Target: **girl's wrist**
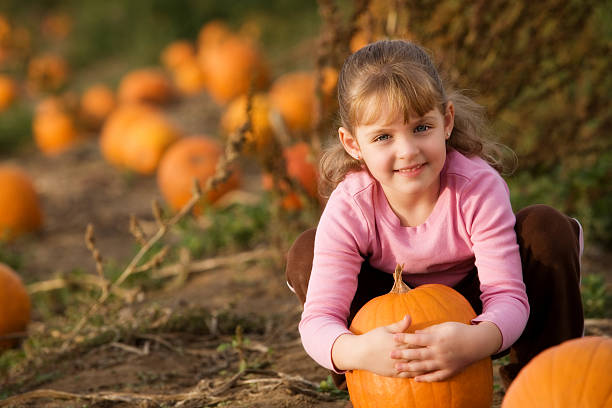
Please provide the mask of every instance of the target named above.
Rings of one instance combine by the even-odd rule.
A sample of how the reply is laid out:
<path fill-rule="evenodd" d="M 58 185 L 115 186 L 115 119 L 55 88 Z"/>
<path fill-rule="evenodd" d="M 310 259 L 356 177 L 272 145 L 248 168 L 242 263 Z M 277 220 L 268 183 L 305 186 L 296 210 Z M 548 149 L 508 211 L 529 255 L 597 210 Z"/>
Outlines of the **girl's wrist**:
<path fill-rule="evenodd" d="M 482 358 L 493 355 L 498 352 L 501 347 L 503 339 L 501 332 L 497 326 L 493 322 L 487 321 L 482 321 L 472 327 L 479 332 L 478 338 L 482 340 L 477 342 Z"/>
<path fill-rule="evenodd" d="M 332 363 L 337 371 L 347 371 L 359 368 L 360 351 L 361 349 L 359 339 L 360 336 L 348 333 L 346 333 L 339 336 L 333 344 L 331 353 Z"/>

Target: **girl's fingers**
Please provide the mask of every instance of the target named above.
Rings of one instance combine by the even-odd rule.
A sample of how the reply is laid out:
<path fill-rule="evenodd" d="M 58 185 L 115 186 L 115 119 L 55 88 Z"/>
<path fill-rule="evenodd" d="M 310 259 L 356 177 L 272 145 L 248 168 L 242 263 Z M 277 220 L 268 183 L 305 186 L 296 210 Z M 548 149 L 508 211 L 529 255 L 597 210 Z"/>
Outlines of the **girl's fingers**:
<path fill-rule="evenodd" d="M 418 382 L 431 382 L 442 381 L 446 380 L 451 377 L 451 372 L 448 370 L 437 370 L 437 371 L 415 376 L 414 379 Z"/>
<path fill-rule="evenodd" d="M 391 359 L 399 359 L 408 361 L 415 360 L 425 360 L 431 358 L 431 351 L 426 348 L 406 348 L 402 349 L 396 349 L 391 352 Z"/>
<path fill-rule="evenodd" d="M 402 343 L 418 347 L 424 347 L 432 345 L 432 341 L 433 337 L 430 333 L 396 333 L 394 336 L 394 341 L 397 343 Z"/>
<path fill-rule="evenodd" d="M 440 369 L 440 365 L 431 360 L 425 361 L 412 361 L 404 363 L 397 363 L 395 366 L 396 370 L 400 372 L 423 373 L 423 374 L 435 372 Z"/>
<path fill-rule="evenodd" d="M 393 333 L 399 333 L 403 332 L 408 329 L 411 323 L 411 319 L 409 315 L 406 315 L 399 321 L 391 324 L 387 326 L 388 330 Z"/>

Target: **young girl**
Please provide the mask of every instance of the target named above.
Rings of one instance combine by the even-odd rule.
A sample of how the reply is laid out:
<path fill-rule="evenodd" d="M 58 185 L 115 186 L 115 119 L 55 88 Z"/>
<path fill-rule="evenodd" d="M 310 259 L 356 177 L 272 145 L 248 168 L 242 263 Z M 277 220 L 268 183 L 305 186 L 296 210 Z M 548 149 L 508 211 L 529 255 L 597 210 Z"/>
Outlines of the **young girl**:
<path fill-rule="evenodd" d="M 304 348 L 313 359 L 334 373 L 334 380 L 341 388 L 344 370 L 365 369 L 384 376 L 412 377 L 417 381 L 438 381 L 450 378 L 471 363 L 488 356 L 498 357 L 510 351 L 510 363 L 499 370 L 506 386 L 532 357 L 546 348 L 583 334 L 583 315 L 579 289 L 582 230 L 579 223 L 549 207 L 538 204 L 513 214 L 506 184 L 497 171 L 502 166 L 493 144 L 486 141 L 482 109 L 467 97 L 447 92 L 431 60 L 421 47 L 403 40 L 373 42 L 346 59 L 338 81 L 339 118 L 339 143 L 326 152 L 322 160 L 322 175 L 334 188 L 317 227 L 300 235 L 287 255 L 287 281 L 305 306 L 299 328 Z M 355 313 L 371 298 L 387 293 L 392 286 L 392 274 L 397 264 L 404 264 L 403 279 L 411 288 L 427 283 L 441 283 L 455 288 L 469 300 L 478 315 L 470 324 L 442 323 L 409 335 L 410 317 L 358 336 L 347 330 Z"/>

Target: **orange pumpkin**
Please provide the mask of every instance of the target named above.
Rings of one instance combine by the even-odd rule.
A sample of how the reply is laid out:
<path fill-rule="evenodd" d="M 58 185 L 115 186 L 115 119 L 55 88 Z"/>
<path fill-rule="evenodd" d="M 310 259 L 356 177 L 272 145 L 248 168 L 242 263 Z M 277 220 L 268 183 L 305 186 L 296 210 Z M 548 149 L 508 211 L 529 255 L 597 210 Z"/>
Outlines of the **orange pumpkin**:
<path fill-rule="evenodd" d="M 43 217 L 37 193 L 31 180 L 27 174 L 18 167 L 9 165 L 0 165 L 0 240 L 10 240 L 26 233 L 32 232 L 39 229 L 42 225 Z"/>
<path fill-rule="evenodd" d="M 287 175 L 298 182 L 308 195 L 314 198 L 318 198 L 318 174 L 310 146 L 304 142 L 299 142 L 294 145 L 283 149 L 283 156 L 286 162 Z M 302 208 L 303 204 L 298 194 L 285 185 L 281 185 L 280 188 L 282 196 L 281 205 L 288 210 L 298 210 Z M 269 174 L 264 174 L 262 178 L 262 183 L 265 190 L 273 190 L 273 177 Z"/>
<path fill-rule="evenodd" d="M 59 13 L 52 13 L 45 16 L 41 24 L 41 30 L 44 35 L 52 38 L 56 40 L 63 40 L 67 38 L 70 33 L 72 29 L 73 22 L 71 16 L 65 13 L 57 12 Z"/>
<path fill-rule="evenodd" d="M 113 92 L 108 86 L 101 84 L 95 84 L 86 89 L 81 98 L 80 105 L 80 110 L 83 121 L 91 127 L 96 129 L 100 127 L 104 121 L 114 109 L 116 105 L 115 96 Z"/>
<path fill-rule="evenodd" d="M 175 85 L 179 91 L 186 95 L 192 95 L 197 94 L 204 90 L 205 86 L 205 76 L 196 60 L 186 60 L 174 68 L 172 72 L 173 80 Z"/>
<path fill-rule="evenodd" d="M 160 59 L 165 68 L 171 71 L 175 69 L 182 64 L 189 61 L 195 60 L 195 47 L 189 40 L 179 40 L 171 43 L 163 49 Z"/>
<path fill-rule="evenodd" d="M 183 139 L 175 143 L 164 155 L 160 163 L 157 175 L 157 182 L 160 190 L 165 200 L 173 210 L 178 210 L 188 202 L 193 193 L 193 180 L 197 179 L 201 188 L 204 189 L 209 178 L 215 174 L 218 162 L 223 152 L 221 145 L 214 140 L 204 136 L 191 136 Z M 236 168 L 234 168 L 233 173 L 227 181 L 216 188 L 208 192 L 205 198 L 208 203 L 212 203 L 228 192 L 238 187 L 240 178 Z M 201 212 L 201 206 L 195 206 L 195 213 Z"/>
<path fill-rule="evenodd" d="M 519 373 L 508 389 L 502 404 L 502 408 L 546 407 L 551 408 L 598 407 L 612 407 L 612 377 L 609 370 L 612 365 L 612 338 L 591 336 L 566 341 L 558 345 L 545 350 L 532 359 Z"/>
<path fill-rule="evenodd" d="M 165 117 L 159 110 L 151 106 L 134 104 L 135 105 L 122 105 L 111 114 L 102 128 L 100 140 L 101 151 L 105 159 L 118 167 L 131 170 L 143 174 L 151 174 L 155 172 L 163 153 L 174 141 L 180 137 L 180 133 Z"/>
<path fill-rule="evenodd" d="M 487 408 L 491 406 L 493 389 L 492 364 L 490 357 L 472 364 L 449 380 L 431 383 L 418 383 L 409 378 L 383 377 L 364 370 L 354 370 L 346 373 L 346 380 L 350 397 L 355 408 L 391 407 L 400 408 L 410 407 Z M 450 287 L 438 284 L 429 284 L 410 289 L 403 283 L 401 265 L 394 272 L 395 284 L 390 293 L 372 299 L 359 310 L 352 322 L 350 329 L 354 334 L 363 334 L 375 328 L 399 321 L 407 314 L 411 314 L 412 322 L 408 333 L 447 321 L 453 321 L 469 324 L 476 315 L 469 303 L 463 296 Z"/>
<path fill-rule="evenodd" d="M 301 71 L 303 72 L 294 72 L 285 74 L 276 79 L 272 85 L 269 92 L 271 104 L 282 116 L 288 128 L 293 131 L 303 132 L 307 132 L 311 130 L 316 118 L 315 105 L 316 90 L 315 76 L 313 72 Z M 332 102 L 333 96 L 337 82 L 338 74 L 336 70 L 330 67 L 326 67 L 322 72 L 323 77 L 322 90 L 323 101 L 324 105 L 329 106 Z"/>
<path fill-rule="evenodd" d="M 237 97 L 248 92 L 252 82 L 254 89 L 261 89 L 268 84 L 268 69 L 259 51 L 253 42 L 236 35 L 230 35 L 207 47 L 201 47 L 198 54 L 198 58 L 206 83 L 206 88 L 216 102 L 220 104 L 225 104 Z"/>
<path fill-rule="evenodd" d="M 33 119 L 33 134 L 36 145 L 45 155 L 51 156 L 59 154 L 69 149 L 82 140 L 82 135 L 77 129 L 74 117 L 68 113 L 59 109 L 55 110 L 50 108 L 48 110 L 38 110 Z"/>
<path fill-rule="evenodd" d="M 266 94 L 260 93 L 253 96 L 252 101 L 251 121 L 252 129 L 246 135 L 247 150 L 261 152 L 268 147 L 274 135 L 269 118 L 270 108 L 268 99 Z M 243 126 L 247 119 L 247 99 L 246 95 L 242 95 L 229 104 L 221 119 L 221 125 L 223 132 L 227 135 L 234 133 Z"/>
<path fill-rule="evenodd" d="M 0 263 L 0 336 L 18 333 L 25 331 L 30 320 L 31 305 L 29 296 L 21 280 L 15 271 L 6 264 Z M 16 343 L 16 340 L 0 340 L 0 350 L 11 347 Z"/>
<path fill-rule="evenodd" d="M 145 68 L 132 71 L 124 76 L 121 80 L 118 87 L 118 98 L 121 103 L 142 103 L 163 104 L 169 102 L 173 97 L 173 93 L 170 81 L 160 70 L 152 68 Z"/>
<path fill-rule="evenodd" d="M 63 57 L 52 54 L 48 54 L 33 58 L 29 63 L 28 68 L 28 86 L 34 91 L 56 91 L 65 85 L 68 78 L 68 65 Z"/>
<path fill-rule="evenodd" d="M 218 44 L 224 39 L 232 34 L 230 29 L 227 24 L 220 20 L 212 20 L 203 25 L 198 34 L 198 48 L 205 49 L 214 46 Z"/>
<path fill-rule="evenodd" d="M 15 98 L 17 93 L 17 87 L 16 82 L 12 78 L 7 75 L 0 74 L 0 112 L 6 109 L 11 105 Z"/>

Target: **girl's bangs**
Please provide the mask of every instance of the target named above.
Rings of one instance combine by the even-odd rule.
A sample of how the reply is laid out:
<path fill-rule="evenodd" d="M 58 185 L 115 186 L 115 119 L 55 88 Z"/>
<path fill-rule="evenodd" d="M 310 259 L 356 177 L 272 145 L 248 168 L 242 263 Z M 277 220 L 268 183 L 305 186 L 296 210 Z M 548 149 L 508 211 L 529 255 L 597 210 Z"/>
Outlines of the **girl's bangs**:
<path fill-rule="evenodd" d="M 437 90 L 431 82 L 431 78 L 425 73 L 421 75 L 413 73 L 413 78 L 407 78 L 402 75 L 380 76 L 367 81 L 354 95 L 352 104 L 351 121 L 355 126 L 372 124 L 384 118 L 391 121 L 401 114 L 407 124 L 412 117 L 419 117 L 434 109 L 442 106 L 443 102 Z"/>

